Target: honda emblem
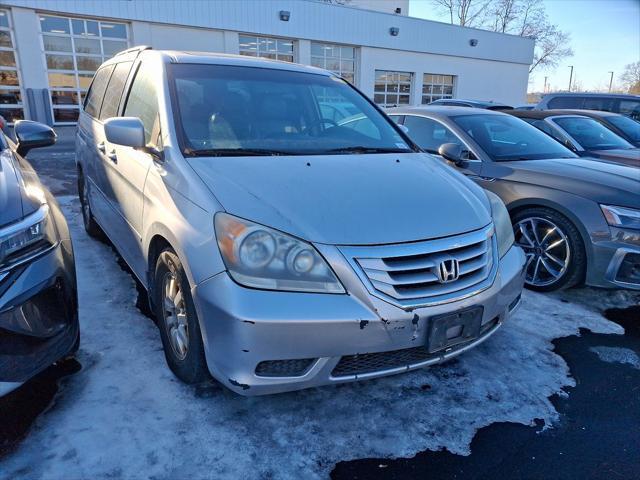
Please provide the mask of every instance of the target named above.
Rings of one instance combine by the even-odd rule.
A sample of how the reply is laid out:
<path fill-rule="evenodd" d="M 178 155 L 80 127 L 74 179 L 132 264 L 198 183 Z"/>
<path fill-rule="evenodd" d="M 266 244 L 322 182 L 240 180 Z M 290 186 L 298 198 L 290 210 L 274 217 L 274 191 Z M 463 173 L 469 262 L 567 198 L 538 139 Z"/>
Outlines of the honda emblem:
<path fill-rule="evenodd" d="M 448 258 L 440 261 L 438 265 L 437 272 L 438 279 L 440 283 L 448 283 L 457 280 L 459 276 L 459 263 L 457 259 L 453 258 Z"/>

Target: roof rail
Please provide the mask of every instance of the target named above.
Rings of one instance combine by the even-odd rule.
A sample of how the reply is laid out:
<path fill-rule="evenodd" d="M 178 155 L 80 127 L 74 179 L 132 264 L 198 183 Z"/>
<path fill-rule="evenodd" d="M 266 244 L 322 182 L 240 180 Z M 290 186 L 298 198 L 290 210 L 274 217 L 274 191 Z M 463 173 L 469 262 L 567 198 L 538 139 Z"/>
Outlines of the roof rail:
<path fill-rule="evenodd" d="M 137 52 L 141 52 L 145 50 L 149 50 L 153 48 L 150 46 L 144 45 L 142 46 L 135 46 L 119 52 L 114 55 L 115 56 L 123 55 L 128 53 Z"/>

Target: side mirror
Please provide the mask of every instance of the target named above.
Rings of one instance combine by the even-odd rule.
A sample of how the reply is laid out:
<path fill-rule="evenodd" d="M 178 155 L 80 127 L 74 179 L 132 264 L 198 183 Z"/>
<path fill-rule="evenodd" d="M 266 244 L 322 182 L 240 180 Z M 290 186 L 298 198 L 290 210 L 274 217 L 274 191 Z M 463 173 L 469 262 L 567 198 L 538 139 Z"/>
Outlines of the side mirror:
<path fill-rule="evenodd" d="M 57 136 L 53 129 L 46 125 L 37 122 L 26 120 L 20 120 L 15 122 L 14 131 L 17 142 L 16 152 L 21 156 L 25 156 L 31 149 L 50 146 L 56 143 Z"/>
<path fill-rule="evenodd" d="M 397 124 L 397 125 L 405 134 L 409 134 L 409 128 L 402 124 Z"/>
<path fill-rule="evenodd" d="M 142 122 L 139 118 L 133 117 L 115 117 L 107 119 L 104 123 L 104 128 L 106 139 L 109 143 L 136 148 L 144 148 L 146 144 L 144 127 Z"/>
<path fill-rule="evenodd" d="M 467 150 L 464 149 L 462 145 L 455 143 L 445 143 L 439 147 L 438 152 L 440 156 L 449 161 L 453 162 L 456 166 L 461 167 L 465 166 L 466 164 L 465 154 L 468 154 Z"/>

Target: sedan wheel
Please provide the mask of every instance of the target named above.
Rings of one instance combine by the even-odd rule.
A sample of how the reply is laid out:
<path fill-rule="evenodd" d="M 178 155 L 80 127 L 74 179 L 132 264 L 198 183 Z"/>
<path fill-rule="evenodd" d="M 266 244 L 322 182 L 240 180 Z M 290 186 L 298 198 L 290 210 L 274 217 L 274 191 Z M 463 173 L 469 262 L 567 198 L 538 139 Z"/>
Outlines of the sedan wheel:
<path fill-rule="evenodd" d="M 586 258 L 584 245 L 580 232 L 568 218 L 556 211 L 545 207 L 533 207 L 517 212 L 513 217 L 515 244 L 522 248 L 526 256 L 525 273 L 525 285 L 530 289 L 542 291 L 548 291 L 570 287 L 584 280 L 586 268 Z"/>
<path fill-rule="evenodd" d="M 531 217 L 518 222 L 515 227 L 516 244 L 524 250 L 526 257 L 526 280 L 527 284 L 540 287 L 550 285 L 558 281 L 568 269 L 571 259 L 571 251 L 567 237 L 560 227 L 551 221 L 543 218 Z"/>

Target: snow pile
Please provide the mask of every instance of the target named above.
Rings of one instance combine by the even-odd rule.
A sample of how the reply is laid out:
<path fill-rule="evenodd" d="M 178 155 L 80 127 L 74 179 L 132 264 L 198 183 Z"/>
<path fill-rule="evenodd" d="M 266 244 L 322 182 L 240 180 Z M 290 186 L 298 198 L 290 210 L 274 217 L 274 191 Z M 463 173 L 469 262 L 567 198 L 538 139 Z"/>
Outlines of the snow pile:
<path fill-rule="evenodd" d="M 627 364 L 636 369 L 640 369 L 640 358 L 633 350 L 625 348 L 621 348 L 601 346 L 591 347 L 590 350 L 598 356 L 600 360 L 605 362 Z"/>
<path fill-rule="evenodd" d="M 564 302 L 555 297 L 525 292 L 520 313 L 487 342 L 445 365 L 383 379 L 267 397 L 242 398 L 216 385 L 189 388 L 175 379 L 166 365 L 157 328 L 134 307 L 136 292 L 132 278 L 119 267 L 111 249 L 87 237 L 82 229 L 78 202 L 67 198 L 64 202 L 74 238 L 80 289 L 82 344 L 79 359 L 85 369 L 67 380 L 52 410 L 39 419 L 35 429 L 15 454 L 0 464 L 0 478 L 185 478 L 192 477 L 269 478 L 325 478 L 337 461 L 368 457 L 412 456 L 420 450 L 445 448 L 455 453 L 467 454 L 475 430 L 494 422 L 532 423 L 536 417 L 552 424 L 558 416 L 547 397 L 574 383 L 562 358 L 551 351 L 553 338 L 576 334 L 581 326 L 600 333 L 622 333 L 621 327 L 578 305 Z"/>

